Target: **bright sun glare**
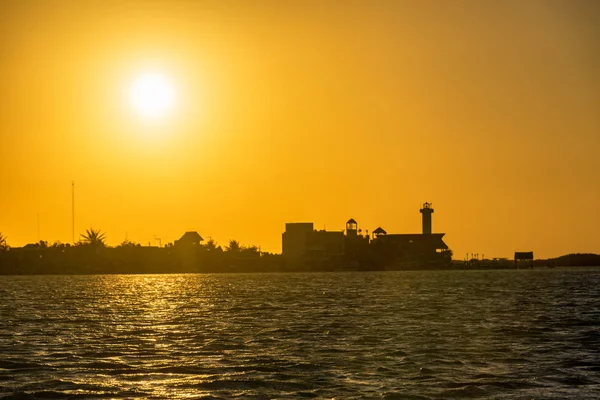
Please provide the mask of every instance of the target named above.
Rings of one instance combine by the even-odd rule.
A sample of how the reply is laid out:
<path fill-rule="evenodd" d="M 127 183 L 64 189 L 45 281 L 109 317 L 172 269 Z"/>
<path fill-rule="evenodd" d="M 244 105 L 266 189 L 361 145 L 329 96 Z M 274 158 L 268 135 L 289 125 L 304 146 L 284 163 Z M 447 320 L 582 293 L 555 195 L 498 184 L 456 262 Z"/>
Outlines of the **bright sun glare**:
<path fill-rule="evenodd" d="M 168 80 L 161 74 L 157 73 L 146 73 L 137 77 L 130 87 L 129 96 L 131 104 L 136 111 L 144 117 L 153 118 L 160 117 L 167 113 L 173 107 L 175 100 L 174 91 L 172 86 Z"/>

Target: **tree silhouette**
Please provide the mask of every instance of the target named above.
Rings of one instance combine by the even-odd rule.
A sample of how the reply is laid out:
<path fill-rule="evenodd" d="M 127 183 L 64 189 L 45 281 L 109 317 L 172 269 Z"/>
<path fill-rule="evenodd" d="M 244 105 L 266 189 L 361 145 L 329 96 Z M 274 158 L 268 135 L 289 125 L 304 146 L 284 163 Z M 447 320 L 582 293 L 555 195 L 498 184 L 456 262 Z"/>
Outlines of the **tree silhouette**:
<path fill-rule="evenodd" d="M 445 249 L 447 250 L 442 250 L 441 253 L 440 252 L 442 258 L 445 263 L 449 264 L 452 262 L 453 252 L 451 249 Z"/>
<path fill-rule="evenodd" d="M 214 239 L 210 238 L 209 239 L 205 245 L 207 251 L 216 251 L 217 249 L 217 243 Z"/>
<path fill-rule="evenodd" d="M 0 250 L 5 250 L 9 247 L 6 240 L 6 236 L 4 236 L 1 232 L 0 234 Z"/>
<path fill-rule="evenodd" d="M 105 234 L 99 230 L 91 228 L 86 230 L 86 233 L 80 235 L 83 243 L 94 246 L 103 247 L 105 246 L 105 242 L 106 238 Z"/>
<path fill-rule="evenodd" d="M 141 247 L 141 244 L 136 242 L 125 239 L 121 244 L 116 247 L 125 247 L 130 248 Z"/>
<path fill-rule="evenodd" d="M 41 241 L 35 243 L 31 243 L 24 246 L 24 248 L 35 249 L 46 249 L 50 246 L 48 246 L 48 242 L 46 241 L 41 240 Z"/>
<path fill-rule="evenodd" d="M 260 249 L 259 247 L 255 245 L 251 245 L 251 246 L 244 247 L 241 251 L 247 256 L 256 257 L 260 256 Z"/>
<path fill-rule="evenodd" d="M 227 246 L 226 247 L 226 251 L 230 253 L 239 253 L 242 249 L 241 245 L 240 245 L 239 241 L 233 239 L 229 241 L 229 245 Z"/>

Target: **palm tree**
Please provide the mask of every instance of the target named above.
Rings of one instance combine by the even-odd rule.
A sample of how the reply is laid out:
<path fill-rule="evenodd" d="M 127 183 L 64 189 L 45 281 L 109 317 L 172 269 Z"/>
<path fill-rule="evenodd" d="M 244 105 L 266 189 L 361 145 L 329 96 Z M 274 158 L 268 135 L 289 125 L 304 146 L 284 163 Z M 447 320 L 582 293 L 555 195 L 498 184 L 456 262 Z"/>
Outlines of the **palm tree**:
<path fill-rule="evenodd" d="M 104 247 L 106 238 L 105 234 L 99 230 L 91 228 L 86 230 L 86 233 L 80 235 L 83 243 L 88 245 Z"/>
<path fill-rule="evenodd" d="M 4 236 L 1 232 L 0 235 L 0 250 L 4 250 L 8 249 L 8 245 L 6 240 L 6 236 Z"/>
<path fill-rule="evenodd" d="M 240 245 L 239 241 L 235 240 L 230 240 L 228 246 L 226 246 L 226 251 L 232 253 L 236 253 L 241 251 L 242 249 L 241 245 Z"/>

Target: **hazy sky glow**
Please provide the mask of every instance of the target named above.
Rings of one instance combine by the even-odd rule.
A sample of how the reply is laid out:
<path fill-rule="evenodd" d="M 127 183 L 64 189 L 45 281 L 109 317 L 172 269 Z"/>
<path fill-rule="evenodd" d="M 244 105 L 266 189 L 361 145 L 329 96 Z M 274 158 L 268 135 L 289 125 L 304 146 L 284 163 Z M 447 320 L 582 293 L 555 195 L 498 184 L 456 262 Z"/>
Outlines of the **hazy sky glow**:
<path fill-rule="evenodd" d="M 165 244 L 190 229 L 223 243 L 232 238 L 279 253 L 285 221 L 314 221 L 318 228 L 343 229 L 345 221 L 352 216 L 365 231 L 381 226 L 391 233 L 420 232 L 419 205 L 427 200 L 434 204 L 433 227 L 461 259 L 467 251 L 502 258 L 517 250 L 534 250 L 540 258 L 572 252 L 599 252 L 600 200 L 600 1 L 257 1 L 0 1 L 0 229 L 13 247 L 37 241 L 37 214 L 41 223 L 41 240 L 70 242 L 71 234 L 71 180 L 76 182 L 76 225 L 78 233 L 91 226 L 106 231 L 109 244 L 119 244 L 125 237 L 146 244 L 159 236 Z M 156 71 L 169 82 L 176 94 L 170 113 L 150 124 L 142 120 L 129 103 L 131 83 L 148 71 Z"/>

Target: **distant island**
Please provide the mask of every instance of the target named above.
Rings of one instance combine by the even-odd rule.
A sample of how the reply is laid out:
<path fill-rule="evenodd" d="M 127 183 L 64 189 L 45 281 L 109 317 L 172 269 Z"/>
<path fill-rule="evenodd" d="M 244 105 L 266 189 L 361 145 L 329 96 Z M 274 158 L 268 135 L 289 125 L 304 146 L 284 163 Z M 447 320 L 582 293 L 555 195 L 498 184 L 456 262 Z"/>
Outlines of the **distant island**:
<path fill-rule="evenodd" d="M 421 209 L 423 231 L 419 234 L 389 234 L 381 227 L 364 234 L 354 219 L 347 220 L 345 231 L 315 230 L 312 222 L 286 223 L 286 231 L 282 235 L 282 254 L 265 253 L 257 246 L 244 246 L 232 239 L 224 248 L 210 238 L 207 242 L 195 231 L 185 232 L 181 238 L 162 247 L 141 245 L 127 240 L 117 246 L 107 246 L 105 234 L 93 228 L 87 229 L 76 244 L 50 243 L 41 241 L 18 248 L 9 248 L 6 238 L 0 233 L 0 275 L 37 274 L 133 274 L 180 273 L 346 271 L 422 270 L 535 268 L 541 267 L 600 266 L 600 254 L 571 254 L 552 259 L 534 260 L 533 252 L 515 253 L 515 259 L 483 259 L 475 258 L 458 261 L 452 259 L 453 253 L 443 241 L 444 233 L 432 233 L 431 218 L 434 211 L 430 203 L 425 203 Z"/>

